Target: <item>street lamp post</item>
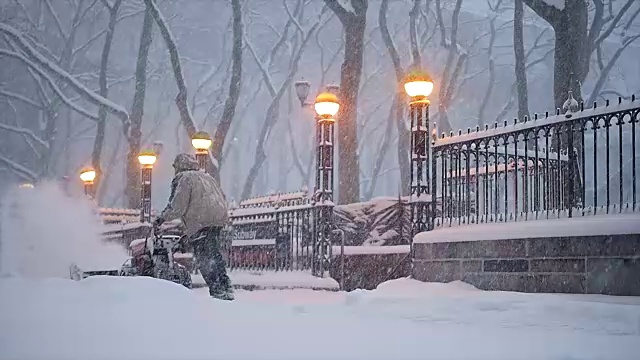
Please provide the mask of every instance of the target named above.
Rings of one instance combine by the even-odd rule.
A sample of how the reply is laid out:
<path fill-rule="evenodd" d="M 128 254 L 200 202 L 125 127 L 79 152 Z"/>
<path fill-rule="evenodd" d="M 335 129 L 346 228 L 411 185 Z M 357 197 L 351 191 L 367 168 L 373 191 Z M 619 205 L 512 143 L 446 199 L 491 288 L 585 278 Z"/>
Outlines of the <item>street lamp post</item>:
<path fill-rule="evenodd" d="M 333 228 L 334 158 L 334 130 L 335 118 L 340 106 L 335 94 L 325 92 L 318 95 L 314 104 L 316 115 L 316 191 L 314 195 L 315 204 L 314 213 L 314 231 L 315 235 L 314 260 L 314 267 L 313 271 L 316 276 L 322 276 L 329 267 L 331 259 L 331 236 Z"/>
<path fill-rule="evenodd" d="M 140 220 L 142 223 L 147 222 L 151 223 L 151 201 L 152 179 L 152 170 L 157 158 L 156 154 L 152 151 L 144 151 L 139 154 L 138 159 L 141 166 L 141 195 L 140 216 Z"/>
<path fill-rule="evenodd" d="M 427 98 L 433 90 L 433 82 L 425 72 L 415 71 L 408 75 L 404 87 L 407 94 L 410 98 L 409 109 L 411 132 L 411 149 L 410 192 L 411 214 L 412 223 L 411 232 L 412 237 L 416 234 L 433 228 L 433 213 L 430 217 L 428 206 L 436 201 L 430 197 L 432 185 L 432 170 L 430 164 L 432 153 L 429 136 L 430 132 L 429 113 L 430 102 Z"/>
<path fill-rule="evenodd" d="M 207 172 L 207 159 L 209 155 L 209 149 L 212 144 L 212 140 L 210 136 L 207 132 L 199 131 L 194 134 L 191 141 L 193 146 L 196 150 L 196 158 L 199 164 L 200 169 Z"/>
<path fill-rule="evenodd" d="M 306 81 L 299 81 L 294 84 L 296 94 L 302 107 L 313 107 L 316 112 L 316 175 L 315 192 L 313 196 L 314 207 L 313 218 L 313 252 L 312 273 L 316 276 L 324 276 L 325 271 L 329 269 L 331 258 L 331 242 L 330 237 L 333 232 L 334 225 L 333 221 L 334 167 L 334 131 L 335 117 L 340 107 L 337 96 L 340 87 L 336 85 L 329 85 L 325 87 L 325 91 L 318 95 L 313 103 L 307 102 L 310 90 L 310 83 Z"/>
<path fill-rule="evenodd" d="M 92 168 L 89 167 L 82 170 L 80 174 L 80 178 L 83 182 L 85 195 L 93 199 L 95 195 L 94 193 L 95 189 L 94 188 L 94 183 L 96 176 L 96 171 Z"/>

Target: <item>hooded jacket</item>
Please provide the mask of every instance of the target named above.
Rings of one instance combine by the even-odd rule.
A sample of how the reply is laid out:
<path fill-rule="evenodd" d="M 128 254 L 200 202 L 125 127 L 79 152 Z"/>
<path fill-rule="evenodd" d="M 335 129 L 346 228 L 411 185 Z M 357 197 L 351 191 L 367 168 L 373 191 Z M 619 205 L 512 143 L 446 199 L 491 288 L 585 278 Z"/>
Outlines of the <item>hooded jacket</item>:
<path fill-rule="evenodd" d="M 194 156 L 187 154 L 178 154 L 175 159 L 173 166 L 176 172 L 171 185 L 171 193 L 167 207 L 161 212 L 161 217 L 165 222 L 180 218 L 186 229 L 186 235 L 191 236 L 204 227 L 213 226 L 223 226 L 227 224 L 228 218 L 228 210 L 225 197 L 219 184 L 211 175 L 199 170 L 199 165 Z"/>

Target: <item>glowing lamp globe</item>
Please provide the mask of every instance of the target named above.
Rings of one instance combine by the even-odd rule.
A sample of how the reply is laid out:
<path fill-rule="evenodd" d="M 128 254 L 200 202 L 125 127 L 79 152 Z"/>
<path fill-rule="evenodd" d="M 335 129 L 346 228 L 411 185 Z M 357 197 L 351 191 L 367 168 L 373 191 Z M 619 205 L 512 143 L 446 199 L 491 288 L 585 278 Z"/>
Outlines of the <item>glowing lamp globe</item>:
<path fill-rule="evenodd" d="M 334 117 L 339 110 L 340 104 L 339 104 L 337 96 L 331 93 L 327 92 L 323 92 L 317 96 L 314 106 L 317 114 L 322 117 Z"/>
<path fill-rule="evenodd" d="M 433 90 L 434 84 L 430 77 L 424 72 L 416 71 L 408 75 L 404 85 L 405 90 L 408 96 L 413 98 L 417 97 L 421 97 L 425 98 L 429 96 Z"/>
<path fill-rule="evenodd" d="M 202 131 L 198 131 L 193 136 L 191 141 L 192 145 L 196 150 L 200 151 L 204 151 L 208 150 L 211 146 L 212 144 L 212 140 L 210 136 L 207 132 Z"/>
<path fill-rule="evenodd" d="M 141 153 L 140 153 L 138 157 L 139 163 L 142 165 L 146 167 L 150 167 L 154 165 L 157 159 L 157 157 L 155 153 L 151 151 L 145 151 Z"/>
<path fill-rule="evenodd" d="M 81 171 L 80 175 L 80 179 L 85 183 L 91 183 L 95 180 L 96 176 L 96 172 L 93 168 L 88 168 Z"/>

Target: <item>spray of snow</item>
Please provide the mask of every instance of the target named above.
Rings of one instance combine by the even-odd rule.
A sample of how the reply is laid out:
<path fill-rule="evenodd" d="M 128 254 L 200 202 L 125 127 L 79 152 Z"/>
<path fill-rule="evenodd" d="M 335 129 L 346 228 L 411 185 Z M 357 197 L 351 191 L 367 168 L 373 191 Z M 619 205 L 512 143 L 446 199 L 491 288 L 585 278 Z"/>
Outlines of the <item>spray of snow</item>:
<path fill-rule="evenodd" d="M 33 188 L 21 188 L 9 192 L 2 204 L 2 214 L 0 232 L 0 274 L 39 278 L 48 277 L 69 277 L 69 265 L 74 262 L 83 269 L 91 270 L 116 269 L 127 259 L 127 253 L 121 245 L 104 243 L 100 236 L 102 225 L 96 215 L 92 205 L 88 200 L 68 197 L 56 183 L 42 183 Z"/>

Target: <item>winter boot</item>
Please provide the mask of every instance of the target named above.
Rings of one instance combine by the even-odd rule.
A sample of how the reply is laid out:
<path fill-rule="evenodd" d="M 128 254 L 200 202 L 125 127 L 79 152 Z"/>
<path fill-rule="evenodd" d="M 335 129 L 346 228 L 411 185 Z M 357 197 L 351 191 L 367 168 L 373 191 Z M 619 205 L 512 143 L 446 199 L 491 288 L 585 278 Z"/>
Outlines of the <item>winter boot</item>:
<path fill-rule="evenodd" d="M 234 297 L 233 290 L 216 290 L 210 292 L 210 296 L 217 299 L 230 301 L 234 300 Z"/>

